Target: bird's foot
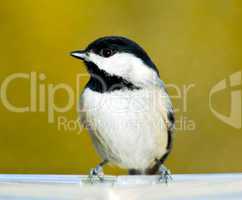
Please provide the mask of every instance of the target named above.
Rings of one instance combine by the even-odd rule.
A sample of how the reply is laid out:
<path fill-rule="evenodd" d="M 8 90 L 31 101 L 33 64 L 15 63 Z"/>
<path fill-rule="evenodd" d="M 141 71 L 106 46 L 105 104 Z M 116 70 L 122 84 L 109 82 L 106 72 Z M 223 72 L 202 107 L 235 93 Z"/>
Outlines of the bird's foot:
<path fill-rule="evenodd" d="M 172 181 L 172 178 L 170 170 L 168 169 L 163 165 L 161 165 L 159 169 L 159 174 L 161 175 L 159 179 L 160 182 L 163 183 L 168 184 L 169 181 Z"/>
<path fill-rule="evenodd" d="M 102 181 L 104 180 L 103 176 L 104 177 L 103 167 L 99 165 L 95 166 L 97 167 L 91 169 L 89 173 L 89 178 L 92 184 L 94 181 L 94 180 L 98 178 L 101 182 Z"/>

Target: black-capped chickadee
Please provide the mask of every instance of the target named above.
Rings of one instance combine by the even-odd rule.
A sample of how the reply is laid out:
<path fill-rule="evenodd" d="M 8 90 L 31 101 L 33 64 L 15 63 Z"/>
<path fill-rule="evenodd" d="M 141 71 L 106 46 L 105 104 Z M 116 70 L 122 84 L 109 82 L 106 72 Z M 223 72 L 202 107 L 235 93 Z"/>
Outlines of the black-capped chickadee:
<path fill-rule="evenodd" d="M 81 121 L 88 127 L 91 138 L 97 151 L 103 160 L 102 162 L 90 171 L 90 177 L 96 176 L 102 179 L 103 173 L 102 167 L 108 162 L 121 168 L 128 169 L 130 174 L 161 174 L 161 180 L 167 181 L 169 174 L 168 170 L 162 165 L 171 151 L 173 134 L 175 120 L 171 102 L 163 83 L 160 79 L 158 70 L 146 52 L 136 43 L 126 38 L 117 36 L 109 36 L 100 38 L 91 43 L 85 50 L 71 52 L 71 56 L 83 60 L 90 75 L 90 79 L 85 88 L 81 96 L 80 104 L 81 110 Z"/>

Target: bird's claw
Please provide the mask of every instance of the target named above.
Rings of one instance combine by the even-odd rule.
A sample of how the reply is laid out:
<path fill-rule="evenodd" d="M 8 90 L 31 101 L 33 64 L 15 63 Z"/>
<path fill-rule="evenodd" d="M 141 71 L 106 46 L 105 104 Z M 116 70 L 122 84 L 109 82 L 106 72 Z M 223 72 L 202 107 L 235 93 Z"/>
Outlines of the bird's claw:
<path fill-rule="evenodd" d="M 159 174 L 161 175 L 159 179 L 160 182 L 163 183 L 168 184 L 169 181 L 172 181 L 172 178 L 170 170 L 168 169 L 163 165 L 161 165 L 159 169 Z"/>
<path fill-rule="evenodd" d="M 103 176 L 104 178 L 104 174 L 102 166 L 99 165 L 97 166 L 96 167 L 91 169 L 89 173 L 89 178 L 92 183 L 93 183 L 96 178 L 97 178 L 101 181 L 105 180 L 104 179 Z"/>

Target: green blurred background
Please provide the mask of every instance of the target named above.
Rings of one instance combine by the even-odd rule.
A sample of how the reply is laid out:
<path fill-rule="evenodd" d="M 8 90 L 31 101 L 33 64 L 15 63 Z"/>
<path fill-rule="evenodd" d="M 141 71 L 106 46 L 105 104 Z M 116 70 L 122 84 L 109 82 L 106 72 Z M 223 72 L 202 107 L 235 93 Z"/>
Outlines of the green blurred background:
<path fill-rule="evenodd" d="M 91 41 L 101 36 L 108 35 L 121 35 L 126 36 L 136 41 L 146 49 L 160 70 L 161 78 L 167 83 L 176 84 L 180 89 L 185 85 L 195 84 L 188 94 L 187 112 L 184 107 L 181 99 L 173 99 L 175 107 L 180 110 L 176 113 L 178 121 L 182 116 L 195 122 L 195 129 L 189 130 L 178 127 L 173 151 L 166 164 L 173 173 L 232 172 L 242 172 L 242 130 L 234 128 L 222 122 L 213 115 L 209 108 L 208 101 L 208 95 L 211 88 L 218 82 L 226 78 L 231 74 L 242 69 L 242 0 L 151 0 L 147 1 L 135 0 L 110 1 L 104 0 L 74 0 L 32 1 L 28 0 L 16 1 L 10 0 L 0 2 L 0 83 L 10 74 L 18 72 L 30 73 L 31 71 L 45 74 L 47 79 L 41 82 L 47 84 L 54 84 L 65 83 L 76 88 L 76 74 L 86 72 L 84 65 L 79 61 L 68 56 L 70 51 L 83 48 Z M 7 110 L 0 101 L 0 173 L 44 173 L 67 174 L 83 174 L 100 161 L 85 130 L 80 135 L 77 130 L 67 131 L 58 129 L 57 123 L 49 124 L 47 112 L 38 112 L 14 113 Z M 8 92 L 9 100 L 16 105 L 29 105 L 29 81 L 20 80 L 10 85 Z M 213 100 L 214 106 L 220 113 L 228 114 L 230 105 L 229 89 L 219 93 Z M 67 93 L 59 91 L 56 96 L 56 103 L 60 106 L 65 105 L 67 101 Z M 56 113 L 56 117 L 63 116 L 69 119 L 76 119 L 78 115 L 74 106 L 68 113 Z M 122 174 L 127 172 L 117 168 L 108 166 L 104 169 L 106 173 Z M 87 81 L 87 76 L 80 81 L 81 90 Z M 171 95 L 175 95 L 174 89 L 169 89 Z"/>

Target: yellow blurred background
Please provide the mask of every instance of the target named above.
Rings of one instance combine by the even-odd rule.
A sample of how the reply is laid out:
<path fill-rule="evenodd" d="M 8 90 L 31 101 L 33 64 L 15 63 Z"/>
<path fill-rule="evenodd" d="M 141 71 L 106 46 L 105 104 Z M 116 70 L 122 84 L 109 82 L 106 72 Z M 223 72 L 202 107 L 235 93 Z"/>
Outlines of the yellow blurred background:
<path fill-rule="evenodd" d="M 242 172 L 242 128 L 235 128 L 221 121 L 212 113 L 208 103 L 209 93 L 215 84 L 234 73 L 242 70 L 242 0 L 151 0 L 147 1 L 135 0 L 110 1 L 104 0 L 72 0 L 32 1 L 28 0 L 16 1 L 10 0 L 0 2 L 0 85 L 11 73 L 27 73 L 34 72 L 46 74 L 45 80 L 40 82 L 44 85 L 65 83 L 76 89 L 76 74 L 86 72 L 84 65 L 78 60 L 74 59 L 69 56 L 70 51 L 84 48 L 88 43 L 101 36 L 110 35 L 121 35 L 133 39 L 146 49 L 159 69 L 161 77 L 167 84 L 175 84 L 183 93 L 185 88 L 191 86 L 186 101 L 187 109 L 183 103 L 184 98 L 177 98 L 175 89 L 168 87 L 177 111 L 176 118 L 184 122 L 184 127 L 178 124 L 173 151 L 166 163 L 173 173 Z M 74 105 L 69 112 L 55 113 L 55 123 L 48 123 L 48 112 L 32 112 L 18 113 L 10 112 L 1 101 L 0 106 L 0 173 L 43 173 L 66 174 L 85 174 L 100 161 L 91 143 L 87 131 L 67 130 L 58 127 L 57 118 L 61 116 L 74 121 L 78 116 Z M 10 84 L 7 93 L 10 102 L 15 105 L 22 106 L 29 105 L 30 92 L 28 80 L 18 80 Z M 230 92 L 234 89 L 228 88 L 213 97 L 214 108 L 220 113 L 228 115 L 230 111 Z M 62 106 L 68 102 L 67 95 L 63 90 L 56 93 L 55 104 Z M 107 166 L 104 173 L 122 174 L 127 172 L 118 168 Z M 89 77 L 83 77 L 80 82 L 80 91 L 85 85 Z M 240 85 L 236 90 L 242 90 Z"/>

